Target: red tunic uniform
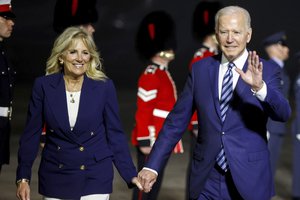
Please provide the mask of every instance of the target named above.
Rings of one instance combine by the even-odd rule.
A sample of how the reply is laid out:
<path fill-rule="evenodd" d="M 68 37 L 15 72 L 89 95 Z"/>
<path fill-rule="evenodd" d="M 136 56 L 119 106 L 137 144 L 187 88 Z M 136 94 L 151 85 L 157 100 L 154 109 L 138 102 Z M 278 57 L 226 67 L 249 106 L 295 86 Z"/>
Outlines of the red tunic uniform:
<path fill-rule="evenodd" d="M 176 101 L 177 97 L 176 88 L 173 80 L 167 68 L 168 67 L 160 66 L 153 64 L 148 66 L 144 72 L 140 77 L 138 82 L 137 105 L 137 111 L 135 117 L 136 124 L 134 129 L 132 133 L 132 144 L 136 146 L 152 146 L 154 143 L 163 124 L 166 117 L 173 107 Z M 182 153 L 183 151 L 182 142 L 180 141 L 174 149 L 174 153 Z"/>

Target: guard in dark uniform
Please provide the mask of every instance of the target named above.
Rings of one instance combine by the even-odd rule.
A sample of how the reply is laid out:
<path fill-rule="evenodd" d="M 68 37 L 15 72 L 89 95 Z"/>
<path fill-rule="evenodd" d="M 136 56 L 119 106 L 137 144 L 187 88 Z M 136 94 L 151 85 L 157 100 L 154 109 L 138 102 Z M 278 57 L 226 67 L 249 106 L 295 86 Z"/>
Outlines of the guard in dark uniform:
<path fill-rule="evenodd" d="M 14 86 L 15 72 L 14 70 L 8 61 L 6 57 L 4 47 L 3 40 L 10 37 L 13 30 L 15 15 L 12 11 L 10 1 L 5 0 L 0 2 L 0 173 L 3 164 L 9 164 L 10 154 L 10 148 L 9 144 L 10 142 L 10 130 L 11 132 L 10 122 L 12 115 L 13 88 Z"/>
<path fill-rule="evenodd" d="M 289 57 L 289 49 L 286 42 L 287 38 L 285 32 L 281 31 L 271 35 L 267 37 L 263 40 L 263 44 L 270 60 L 268 61 L 281 68 L 281 80 L 282 92 L 288 100 L 288 96 L 290 85 L 290 81 L 289 77 L 286 72 L 284 67 L 284 63 Z M 285 123 L 274 121 L 269 118 L 267 125 L 268 137 L 269 135 L 268 146 L 270 151 L 271 167 L 272 172 L 275 177 L 277 163 L 279 159 L 281 146 L 282 146 L 283 138 L 287 131 L 287 124 Z"/>
<path fill-rule="evenodd" d="M 141 22 L 137 35 L 136 45 L 138 52 L 141 56 L 147 62 L 147 66 L 142 74 L 140 75 L 138 83 L 137 102 L 137 110 L 135 116 L 135 126 L 132 132 L 132 144 L 137 148 L 138 172 L 142 169 L 147 159 L 152 147 L 167 116 L 175 104 L 177 97 L 176 87 L 168 69 L 170 62 L 174 59 L 176 47 L 175 30 L 175 25 L 171 17 L 165 11 L 155 11 L 148 14 Z M 158 178 L 150 193 L 144 193 L 135 188 L 133 194 L 133 200 L 156 200 L 158 196 L 162 181 L 164 172 L 164 168 L 159 173 Z M 174 147 L 174 153 L 182 153 L 183 149 L 181 141 Z"/>
<path fill-rule="evenodd" d="M 294 86 L 295 102 L 295 119 L 293 123 L 292 133 L 293 147 L 293 157 L 292 164 L 293 162 L 292 169 L 292 200 L 300 200 L 300 52 L 295 53 L 295 58 L 297 59 L 297 63 L 298 75 L 295 82 Z"/>
<path fill-rule="evenodd" d="M 92 35 L 95 30 L 93 24 L 97 22 L 98 18 L 98 14 L 96 8 L 96 4 L 97 0 L 57 0 L 55 5 L 53 22 L 53 26 L 54 30 L 58 33 L 60 33 L 66 28 L 72 26 L 79 26 L 83 28 L 89 33 Z"/>

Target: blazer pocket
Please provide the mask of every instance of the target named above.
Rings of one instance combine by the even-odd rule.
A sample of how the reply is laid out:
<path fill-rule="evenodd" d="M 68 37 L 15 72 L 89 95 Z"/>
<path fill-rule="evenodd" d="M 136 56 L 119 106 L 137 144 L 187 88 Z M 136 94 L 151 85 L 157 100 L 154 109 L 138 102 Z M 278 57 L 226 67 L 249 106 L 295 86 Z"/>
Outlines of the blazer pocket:
<path fill-rule="evenodd" d="M 265 150 L 263 151 L 248 153 L 248 161 L 251 162 L 262 160 L 267 160 L 268 158 L 269 153 L 268 150 Z"/>
<path fill-rule="evenodd" d="M 112 157 L 113 155 L 111 151 L 106 151 L 108 150 L 104 151 L 101 151 L 101 153 L 98 153 L 94 154 L 94 158 L 96 162 L 98 162 L 108 157 Z"/>

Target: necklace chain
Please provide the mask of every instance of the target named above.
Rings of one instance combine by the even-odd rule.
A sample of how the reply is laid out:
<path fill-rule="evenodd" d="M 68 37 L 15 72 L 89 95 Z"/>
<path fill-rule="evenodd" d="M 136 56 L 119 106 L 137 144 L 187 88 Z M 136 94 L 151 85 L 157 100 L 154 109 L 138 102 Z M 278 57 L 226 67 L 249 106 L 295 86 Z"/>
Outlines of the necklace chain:
<path fill-rule="evenodd" d="M 66 80 L 66 78 L 64 78 L 65 80 L 66 88 L 66 89 L 69 93 L 70 99 L 70 103 L 74 103 L 76 102 L 75 99 L 76 94 L 81 90 L 81 86 L 82 82 L 80 81 L 77 83 L 70 84 L 70 82 Z M 73 86 L 73 88 L 70 87 Z"/>

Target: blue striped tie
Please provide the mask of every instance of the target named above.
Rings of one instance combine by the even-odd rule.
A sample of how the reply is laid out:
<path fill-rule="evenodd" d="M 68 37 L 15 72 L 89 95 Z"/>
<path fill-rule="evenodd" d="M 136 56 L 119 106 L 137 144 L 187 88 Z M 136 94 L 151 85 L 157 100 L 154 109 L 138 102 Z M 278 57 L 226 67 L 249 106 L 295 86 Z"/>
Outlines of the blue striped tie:
<path fill-rule="evenodd" d="M 230 100 L 231 100 L 233 93 L 233 77 L 232 68 L 234 67 L 234 63 L 230 62 L 228 65 L 228 68 L 225 74 L 223 79 L 221 96 L 220 105 L 221 116 L 222 122 L 224 122 L 226 117 L 226 113 L 228 109 Z M 228 170 L 228 166 L 227 161 L 225 156 L 225 152 L 223 146 L 223 144 L 219 153 L 216 158 L 217 163 L 221 168 L 223 170 L 226 172 Z"/>

